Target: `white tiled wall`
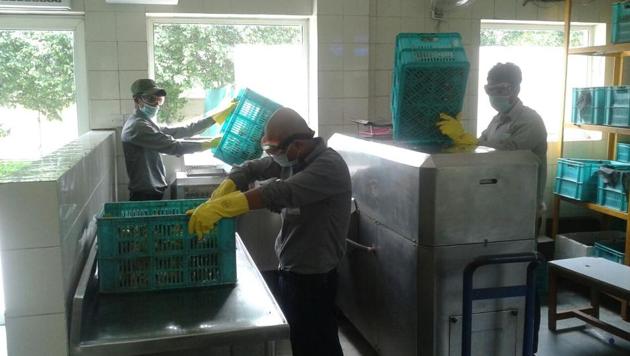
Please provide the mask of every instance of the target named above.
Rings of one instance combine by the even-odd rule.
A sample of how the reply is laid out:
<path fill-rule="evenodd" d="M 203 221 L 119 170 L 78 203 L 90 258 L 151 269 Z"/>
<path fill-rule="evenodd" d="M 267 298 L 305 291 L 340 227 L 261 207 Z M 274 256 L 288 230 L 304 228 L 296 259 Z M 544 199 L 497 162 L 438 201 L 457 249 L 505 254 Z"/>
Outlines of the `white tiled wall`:
<path fill-rule="evenodd" d="M 94 217 L 105 203 L 114 199 L 115 175 L 114 159 L 115 147 L 114 133 L 110 131 L 97 132 L 93 131 L 70 143 L 73 147 L 65 152 L 63 148 L 41 160 L 48 162 L 65 162 L 57 174 L 22 182 L 0 183 L 0 248 L 4 288 L 8 355 L 15 356 L 66 356 L 68 351 L 67 339 L 69 304 L 90 244 L 95 235 Z"/>
<path fill-rule="evenodd" d="M 133 109 L 128 86 L 134 80 L 148 75 L 146 13 L 172 13 L 294 15 L 309 16 L 314 14 L 318 30 L 317 41 L 311 49 L 317 51 L 318 109 L 318 127 L 320 136 L 328 136 L 335 131 L 356 133 L 352 119 L 370 119 L 376 121 L 391 121 L 390 102 L 391 75 L 395 35 L 399 32 L 461 32 L 471 66 L 464 108 L 465 127 L 475 132 L 476 122 L 479 29 L 480 19 L 504 19 L 562 21 L 563 3 L 551 3 L 538 6 L 532 2 L 522 7 L 522 0 L 476 0 L 470 6 L 446 11 L 445 20 L 439 23 L 431 18 L 431 0 L 299 0 L 295 1 L 221 0 L 212 1 L 194 0 L 180 0 L 178 6 L 110 5 L 101 0 L 75 0 L 72 5 L 76 9 L 86 11 L 86 24 L 88 79 L 90 83 L 90 122 L 93 128 L 119 127 Z M 582 21 L 600 21 L 608 19 L 610 11 L 609 1 L 589 2 L 586 6 L 574 4 L 575 19 Z M 123 195 L 127 188 L 122 178 L 119 193 Z"/>

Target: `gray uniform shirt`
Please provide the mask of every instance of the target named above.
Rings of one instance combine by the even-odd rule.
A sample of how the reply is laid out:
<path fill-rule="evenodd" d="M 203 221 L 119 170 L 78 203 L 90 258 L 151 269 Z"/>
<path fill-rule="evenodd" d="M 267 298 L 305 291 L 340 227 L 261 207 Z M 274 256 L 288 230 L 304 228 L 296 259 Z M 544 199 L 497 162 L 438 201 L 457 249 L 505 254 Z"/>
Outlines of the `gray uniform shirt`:
<path fill-rule="evenodd" d="M 547 132 L 543 121 L 536 111 L 524 105 L 518 98 L 517 102 L 509 112 L 505 113 L 500 113 L 493 118 L 486 130 L 484 130 L 479 140 L 479 145 L 487 146 L 500 150 L 530 150 L 535 154 L 539 161 L 538 172 L 538 201 L 540 204 L 543 200 L 543 195 L 546 182 L 547 160 Z"/>
<path fill-rule="evenodd" d="M 127 170 L 129 178 L 129 190 L 135 192 L 163 192 L 167 185 L 164 166 L 160 153 L 180 156 L 184 154 L 200 151 L 202 145 L 198 142 L 188 142 L 177 140 L 181 138 L 187 138 L 203 131 L 215 122 L 210 117 L 182 127 L 160 127 L 138 110 L 127 119 L 123 127 L 121 137 Z"/>
<path fill-rule="evenodd" d="M 280 211 L 282 216 L 282 227 L 276 239 L 275 247 L 280 269 L 305 274 L 325 273 L 336 268 L 345 251 L 345 240 L 349 226 L 351 203 L 351 182 L 347 164 L 337 152 L 327 146 L 321 138 L 317 138 L 317 146 L 302 162 L 291 168 L 281 168 L 270 156 L 248 162 L 231 170 L 230 177 L 241 191 L 246 190 L 252 181 L 274 178 L 280 178 L 261 187 L 263 204 L 269 209 L 276 212 Z"/>

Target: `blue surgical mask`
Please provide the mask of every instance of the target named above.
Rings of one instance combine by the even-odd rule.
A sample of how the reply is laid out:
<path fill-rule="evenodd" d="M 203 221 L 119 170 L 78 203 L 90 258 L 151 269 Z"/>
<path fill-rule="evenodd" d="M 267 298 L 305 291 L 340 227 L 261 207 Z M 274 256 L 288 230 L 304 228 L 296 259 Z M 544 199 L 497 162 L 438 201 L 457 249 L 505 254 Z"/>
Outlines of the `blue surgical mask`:
<path fill-rule="evenodd" d="M 159 110 L 159 106 L 152 106 L 145 103 L 143 103 L 143 105 L 140 109 L 140 111 L 144 113 L 147 117 L 151 119 L 154 118 L 157 114 Z"/>
<path fill-rule="evenodd" d="M 491 105 L 495 110 L 496 110 L 501 113 L 505 113 L 507 112 L 512 108 L 513 104 L 510 100 L 510 96 L 491 96 L 489 97 Z"/>
<path fill-rule="evenodd" d="M 282 167 L 291 167 L 298 163 L 298 161 L 296 160 L 289 161 L 289 160 L 285 151 L 284 153 L 279 154 L 271 155 L 272 159 Z"/>

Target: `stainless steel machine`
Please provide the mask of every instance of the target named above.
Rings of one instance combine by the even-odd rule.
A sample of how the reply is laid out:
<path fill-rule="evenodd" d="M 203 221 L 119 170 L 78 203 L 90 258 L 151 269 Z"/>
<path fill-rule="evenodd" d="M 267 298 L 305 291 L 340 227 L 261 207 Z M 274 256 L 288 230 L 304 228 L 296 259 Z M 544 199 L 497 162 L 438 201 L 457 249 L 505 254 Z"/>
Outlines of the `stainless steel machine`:
<path fill-rule="evenodd" d="M 402 147 L 335 134 L 329 141 L 329 145 L 341 154 L 349 166 L 357 211 L 356 224 L 351 231 L 347 254 L 339 268 L 339 307 L 381 356 L 432 355 L 460 355 L 463 270 L 476 256 L 493 254 L 530 252 L 535 249 L 535 238 L 537 159 L 528 151 L 497 151 L 481 148 L 469 153 L 420 152 L 424 148 Z M 524 300 L 519 298 L 478 301 L 473 305 L 472 347 L 474 355 L 517 355 L 521 350 L 524 320 Z M 526 266 L 509 267 L 491 266 L 480 268 L 475 275 L 474 283 L 476 288 L 525 284 Z M 374 249 L 357 248 L 358 244 Z"/>
<path fill-rule="evenodd" d="M 176 176 L 171 188 L 172 199 L 185 199 L 208 198 L 211 194 L 219 185 L 227 175 L 223 168 L 214 166 L 192 166 L 186 168 L 186 171 L 180 171 L 176 172 Z"/>

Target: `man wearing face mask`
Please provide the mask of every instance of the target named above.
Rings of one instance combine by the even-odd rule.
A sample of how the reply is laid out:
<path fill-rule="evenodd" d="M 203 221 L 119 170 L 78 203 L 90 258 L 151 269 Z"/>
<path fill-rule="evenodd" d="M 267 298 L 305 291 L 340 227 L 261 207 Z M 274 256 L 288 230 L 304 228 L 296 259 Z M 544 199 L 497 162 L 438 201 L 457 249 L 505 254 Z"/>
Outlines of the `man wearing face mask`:
<path fill-rule="evenodd" d="M 184 141 L 179 139 L 187 138 L 202 132 L 215 123 L 223 123 L 234 108 L 235 103 L 231 103 L 228 107 L 211 116 L 182 127 L 165 127 L 157 125 L 157 114 L 166 97 L 166 91 L 156 85 L 152 79 L 138 79 L 132 84 L 131 89 L 136 111 L 125 121 L 122 131 L 121 137 L 129 181 L 130 200 L 134 201 L 149 200 L 161 200 L 167 185 L 164 165 L 160 154 L 167 154 L 179 156 L 184 154 L 206 150 L 217 145 L 219 140 L 195 141 Z"/>
<path fill-rule="evenodd" d="M 456 145 L 480 145 L 494 148 L 498 150 L 531 150 L 537 157 L 539 161 L 538 176 L 538 197 L 539 209 L 543 209 L 543 196 L 546 179 L 547 132 L 543 121 L 536 111 L 524 105 L 518 97 L 522 76 L 520 68 L 512 63 L 498 63 L 488 72 L 487 83 L 484 88 L 489 97 L 491 105 L 498 112 L 478 139 L 464 130 L 460 121 L 442 113 L 440 120 L 437 124 L 443 134 L 449 136 Z"/>
<path fill-rule="evenodd" d="M 298 113 L 288 108 L 281 108 L 273 114 L 266 126 L 264 135 L 261 141 L 262 147 L 269 156 L 246 162 L 242 165 L 233 168 L 228 178 L 214 191 L 212 198 L 188 214 L 192 215 L 189 224 L 189 232 L 200 235 L 210 230 L 220 218 L 238 216 L 250 210 L 263 208 L 282 213 L 282 227 L 276 239 L 275 248 L 279 261 L 279 275 L 280 303 L 290 326 L 290 338 L 294 356 L 342 356 L 334 310 L 334 303 L 337 287 L 337 266 L 345 251 L 345 239 L 349 225 L 351 202 L 351 182 L 347 165 L 338 153 L 327 146 L 322 138 L 314 137 L 314 133 Z M 251 182 L 277 179 L 258 188 L 248 190 Z"/>

